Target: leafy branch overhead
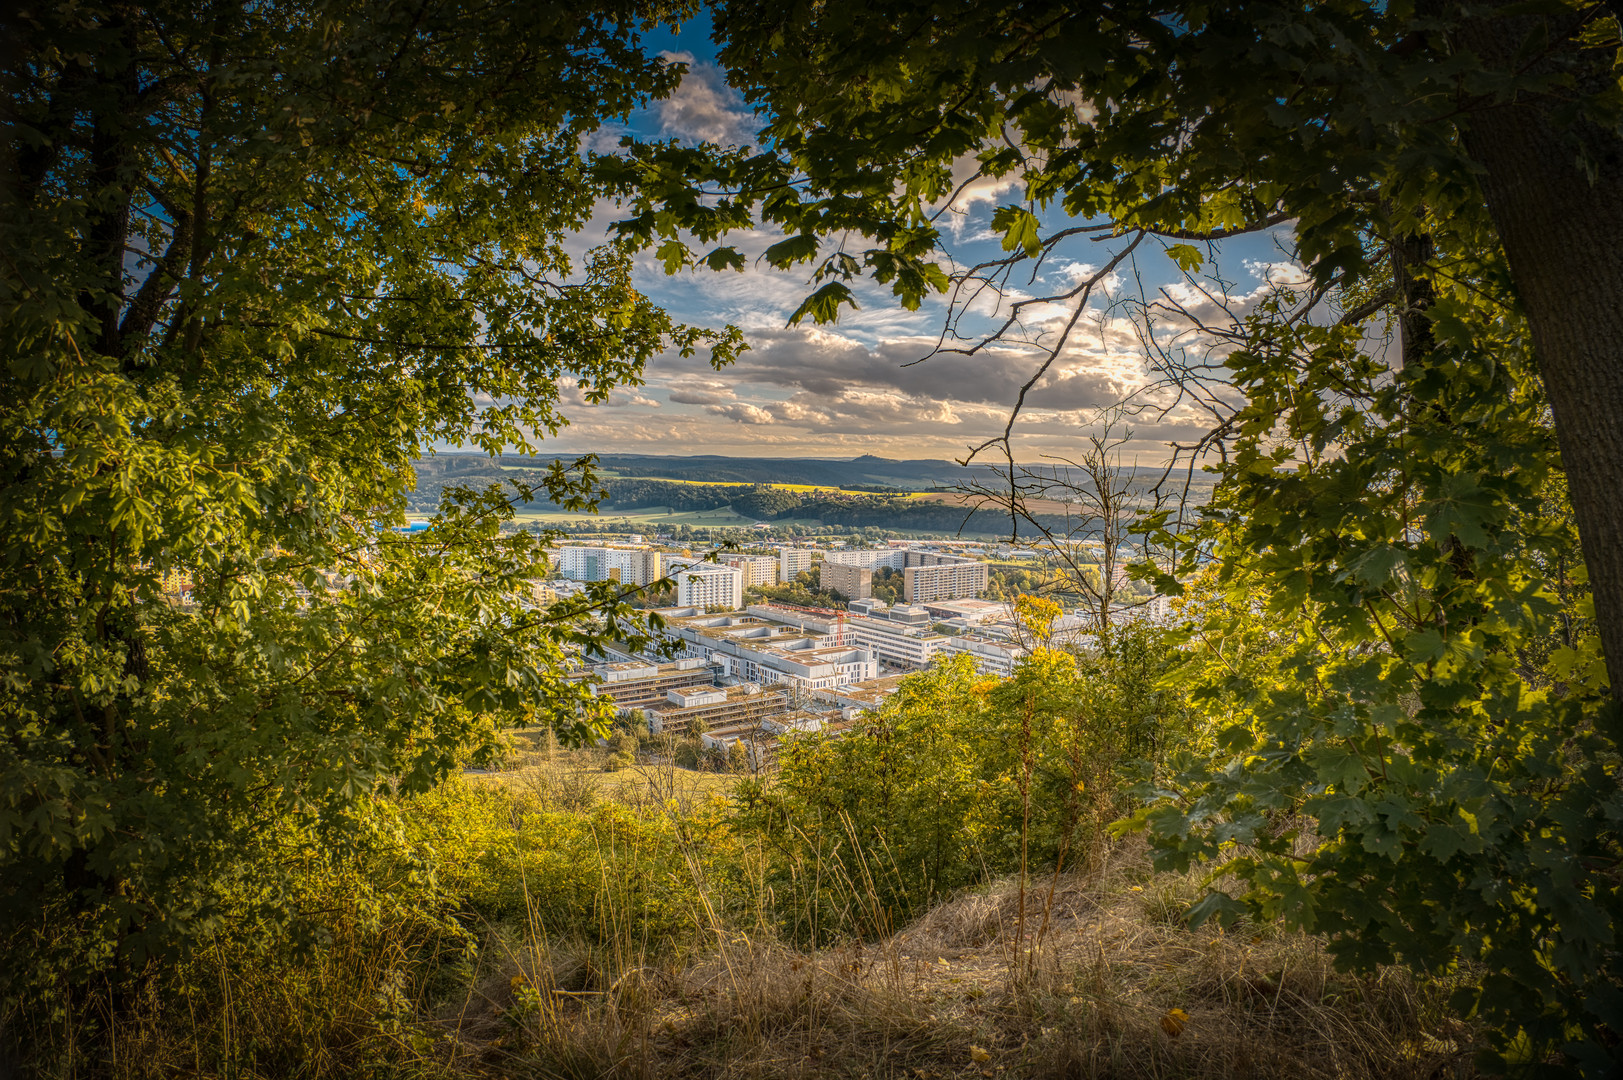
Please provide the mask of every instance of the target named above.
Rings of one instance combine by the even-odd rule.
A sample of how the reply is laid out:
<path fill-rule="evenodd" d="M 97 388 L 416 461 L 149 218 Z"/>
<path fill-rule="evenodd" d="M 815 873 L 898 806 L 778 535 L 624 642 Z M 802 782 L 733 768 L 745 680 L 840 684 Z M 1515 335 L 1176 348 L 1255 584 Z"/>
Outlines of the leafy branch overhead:
<path fill-rule="evenodd" d="M 714 155 L 633 144 L 603 174 L 626 205 L 628 239 L 762 226 L 783 232 L 774 265 L 815 265 L 811 293 L 794 318 L 836 319 L 863 275 L 889 282 L 906 306 L 947 293 L 938 351 L 995 358 L 994 346 L 1025 343 L 1038 357 L 1001 433 L 972 451 L 998 453 L 1010 490 L 981 493 L 1020 512 L 1015 430 L 1107 276 L 1159 242 L 1189 287 L 1132 305 L 1156 398 L 1137 402 L 1195 431 L 1176 452 L 1219 473 L 1215 499 L 1202 518 L 1150 515 L 1151 545 L 1185 553 L 1176 572 L 1141 570 L 1191 603 L 1189 685 L 1219 726 L 1139 818 L 1168 866 L 1222 857 L 1244 894 L 1213 894 L 1197 913 L 1277 918 L 1330 933 L 1342 962 L 1363 968 L 1398 960 L 1431 972 L 1475 961 L 1490 974 L 1454 1004 L 1496 1025 L 1491 1068 L 1560 1061 L 1597 1077 L 1617 1069 L 1618 747 L 1623 637 L 1623 199 L 1623 97 L 1617 5 L 1561 0 L 1547 4 L 1137 4 L 836 2 L 797 6 L 745 0 L 713 6 L 718 61 L 763 125 L 758 147 Z M 1239 308 L 1209 271 L 1227 238 L 1270 231 L 1305 273 Z M 1007 192 L 990 217 L 1003 254 L 959 266 L 944 221 L 973 185 Z M 1060 257 L 1090 272 L 1045 295 L 1039 272 Z M 1028 316 L 1058 310 L 1070 321 L 1028 339 Z"/>

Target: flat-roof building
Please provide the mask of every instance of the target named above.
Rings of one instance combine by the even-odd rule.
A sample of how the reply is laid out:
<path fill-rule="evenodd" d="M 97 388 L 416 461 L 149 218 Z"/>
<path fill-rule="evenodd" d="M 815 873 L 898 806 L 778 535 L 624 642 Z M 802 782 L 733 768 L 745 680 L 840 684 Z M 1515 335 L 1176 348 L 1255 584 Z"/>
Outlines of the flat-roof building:
<path fill-rule="evenodd" d="M 786 584 L 793 581 L 798 574 L 812 567 L 817 552 L 809 549 L 782 547 L 779 554 L 780 566 L 780 581 Z"/>
<path fill-rule="evenodd" d="M 823 590 L 836 592 L 845 601 L 871 597 L 873 569 L 857 565 L 848 565 L 825 559 L 820 571 L 820 586 Z"/>
<path fill-rule="evenodd" d="M 904 570 L 904 598 L 909 603 L 924 603 L 930 601 L 976 596 L 985 591 L 989 578 L 989 568 L 985 562 L 954 556 L 923 555 L 919 564 L 913 564 L 913 558 L 917 553 L 909 552 L 909 564 Z"/>
<path fill-rule="evenodd" d="M 945 639 L 940 650 L 943 655 L 965 654 L 970 656 L 981 673 L 999 677 L 1006 677 L 1012 674 L 1017 663 L 1028 654 L 1028 650 L 1017 642 L 976 635 L 964 635 Z"/>
<path fill-rule="evenodd" d="M 645 711 L 651 733 L 680 736 L 690 733 L 697 725 L 708 729 L 732 723 L 757 724 L 788 711 L 788 693 L 782 689 L 764 689 L 758 685 L 744 684 L 725 688 L 699 688 L 667 691 L 667 703 Z"/>
<path fill-rule="evenodd" d="M 681 606 L 709 609 L 736 610 L 743 605 L 743 572 L 737 567 L 701 562 L 690 565 L 674 573 L 677 603 Z"/>
<path fill-rule="evenodd" d="M 851 719 L 862 712 L 877 709 L 885 699 L 896 692 L 906 675 L 891 675 L 830 689 L 816 691 L 813 696 L 818 700 L 840 709 L 843 719 Z"/>
<path fill-rule="evenodd" d="M 563 545 L 553 550 L 553 558 L 557 574 L 566 579 L 578 581 L 596 581 L 613 580 L 632 585 L 647 585 L 661 577 L 660 553 L 651 549 L 638 547 Z"/>
<path fill-rule="evenodd" d="M 721 562 L 739 569 L 744 575 L 744 588 L 775 585 L 779 583 L 780 558 L 768 555 L 723 554 L 719 557 Z"/>
<path fill-rule="evenodd" d="M 805 692 L 877 677 L 879 664 L 871 652 L 846 642 L 838 631 L 824 627 L 811 633 L 751 614 L 733 613 L 706 614 L 697 608 L 660 610 L 671 632 L 683 643 L 685 655 L 711 663 L 719 679 L 733 679 L 770 686 L 781 685 Z"/>
<path fill-rule="evenodd" d="M 641 708 L 645 709 L 666 703 L 668 691 L 713 687 L 713 669 L 702 659 L 690 658 L 662 664 L 634 661 L 604 664 L 593 667 L 590 674 L 594 694 L 612 699 L 620 712 Z"/>

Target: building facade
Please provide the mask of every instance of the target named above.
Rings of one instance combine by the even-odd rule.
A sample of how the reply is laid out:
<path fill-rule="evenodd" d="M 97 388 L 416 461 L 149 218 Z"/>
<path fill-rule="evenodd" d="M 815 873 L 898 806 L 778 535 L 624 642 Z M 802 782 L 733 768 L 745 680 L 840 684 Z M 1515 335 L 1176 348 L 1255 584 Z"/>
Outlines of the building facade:
<path fill-rule="evenodd" d="M 588 676 L 592 681 L 594 694 L 611 699 L 620 712 L 666 705 L 668 691 L 713 687 L 713 669 L 705 660 L 690 658 L 664 664 L 647 663 L 636 661 L 605 664 L 594 667 Z"/>
<path fill-rule="evenodd" d="M 987 587 L 989 576 L 988 564 L 976 560 L 953 556 L 925 555 L 917 565 L 910 556 L 908 565 L 904 570 L 904 598 L 908 604 L 920 604 L 932 601 L 979 596 Z"/>
<path fill-rule="evenodd" d="M 838 563 L 826 558 L 820 571 L 820 585 L 822 589 L 834 591 L 847 601 L 871 597 L 873 569 L 863 566 Z"/>
<path fill-rule="evenodd" d="M 815 550 L 786 547 L 780 549 L 780 581 L 786 584 L 793 581 L 798 574 L 812 567 L 816 554 Z"/>
<path fill-rule="evenodd" d="M 646 585 L 660 578 L 661 565 L 658 551 L 633 547 L 567 545 L 555 549 L 553 556 L 558 576 L 574 581 L 595 581 L 614 580 L 630 585 Z"/>
<path fill-rule="evenodd" d="M 768 555 L 723 554 L 720 558 L 722 563 L 739 569 L 744 575 L 744 589 L 779 584 L 780 558 Z"/>
<path fill-rule="evenodd" d="M 675 571 L 676 597 L 678 606 L 705 609 L 736 610 L 742 607 L 744 590 L 742 571 L 738 567 L 699 562 Z"/>

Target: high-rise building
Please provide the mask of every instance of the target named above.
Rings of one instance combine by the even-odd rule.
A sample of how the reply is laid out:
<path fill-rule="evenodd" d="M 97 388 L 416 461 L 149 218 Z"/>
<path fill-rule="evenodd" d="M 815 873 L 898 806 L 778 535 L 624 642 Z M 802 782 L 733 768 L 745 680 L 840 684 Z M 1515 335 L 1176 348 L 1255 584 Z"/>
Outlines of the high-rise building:
<path fill-rule="evenodd" d="M 768 555 L 724 554 L 719 557 L 722 563 L 736 567 L 744 573 L 744 585 L 746 589 L 759 586 L 770 586 L 778 584 L 781 558 Z"/>
<path fill-rule="evenodd" d="M 629 585 L 646 585 L 660 577 L 659 553 L 650 549 L 633 547 L 566 545 L 553 550 L 553 558 L 559 577 L 579 581 L 595 581 L 616 580 Z"/>
<path fill-rule="evenodd" d="M 921 555 L 909 552 L 908 566 L 904 570 L 904 599 L 908 604 L 923 603 L 938 600 L 977 596 L 987 588 L 989 574 L 987 563 L 956 556 L 940 555 Z"/>
<path fill-rule="evenodd" d="M 816 552 L 810 549 L 785 547 L 780 549 L 780 580 L 786 584 L 792 582 L 798 574 L 812 567 Z"/>
<path fill-rule="evenodd" d="M 824 590 L 832 590 L 848 601 L 872 596 L 872 569 L 864 566 L 842 564 L 826 559 L 820 571 L 820 587 Z"/>
<path fill-rule="evenodd" d="M 743 571 L 736 567 L 712 563 L 697 562 L 676 571 L 674 577 L 677 588 L 677 606 L 705 609 L 737 610 L 743 606 Z"/>
<path fill-rule="evenodd" d="M 908 550 L 903 548 L 888 549 L 860 549 L 841 551 L 831 551 L 825 557 L 825 564 L 831 563 L 866 568 L 870 570 L 886 567 L 894 569 L 903 569 L 907 564 Z"/>

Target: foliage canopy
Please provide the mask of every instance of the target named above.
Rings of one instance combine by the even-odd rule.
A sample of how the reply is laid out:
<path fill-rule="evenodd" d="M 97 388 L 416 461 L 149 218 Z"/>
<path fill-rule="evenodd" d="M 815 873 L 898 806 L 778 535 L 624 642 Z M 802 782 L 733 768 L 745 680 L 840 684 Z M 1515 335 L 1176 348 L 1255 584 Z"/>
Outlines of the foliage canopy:
<path fill-rule="evenodd" d="M 1146 335 L 1166 399 L 1211 417 L 1207 435 L 1184 450 L 1217 458 L 1221 484 L 1199 528 L 1161 518 L 1167 542 L 1184 544 L 1186 576 L 1214 557 L 1222 568 L 1188 675 L 1223 722 L 1218 739 L 1142 817 L 1169 863 L 1238 853 L 1245 896 L 1212 895 L 1202 914 L 1262 913 L 1332 932 L 1347 964 L 1400 960 L 1429 971 L 1476 959 L 1490 969 L 1479 996 L 1459 1000 L 1497 1025 L 1496 1066 L 1542 1063 L 1553 1048 L 1596 1076 L 1616 1067 L 1619 885 L 1618 679 L 1606 676 L 1623 655 L 1623 325 L 1623 109 L 1616 5 L 1292 3 L 898 3 L 718 4 L 715 20 L 723 64 L 765 123 L 761 147 L 723 156 L 644 146 L 613 177 L 634 200 L 625 235 L 711 242 L 757 217 L 788 234 L 765 255 L 775 265 L 811 264 L 817 286 L 794 317 L 833 320 L 862 274 L 889 285 L 905 307 L 948 290 L 944 347 L 973 354 L 1020 331 L 1022 312 L 1067 304 L 1073 327 L 1111 271 L 1156 246 L 1193 276 L 1225 237 L 1287 225 L 1305 279 L 1225 323 L 1200 325 L 1198 354 Z M 1005 256 L 959 269 L 937 222 L 963 183 L 1001 180 L 1016 196 L 992 214 Z M 967 300 L 1067 252 L 1093 269 L 1056 294 L 1014 299 L 1006 321 L 976 328 Z M 1064 350 L 1069 329 L 1040 342 L 1030 394 Z M 1275 635 L 1260 668 L 1234 664 L 1264 632 Z M 1398 331 L 1394 349 L 1373 348 L 1381 315 Z M 1190 321 L 1176 306 L 1145 315 Z"/>
<path fill-rule="evenodd" d="M 275 874 L 288 845 L 344 846 L 356 800 L 385 780 L 416 790 L 493 746 L 499 725 L 525 717 L 581 736 L 605 725 L 584 689 L 561 680 L 570 646 L 641 630 L 611 586 L 570 607 L 534 608 L 528 582 L 546 567 L 534 535 L 499 536 L 503 497 L 451 490 L 428 532 L 398 536 L 415 456 L 444 444 L 527 450 L 559 426 L 565 389 L 599 401 L 659 350 L 712 344 L 722 362 L 739 339 L 678 325 L 632 288 L 624 244 L 573 255 L 563 243 L 594 203 L 581 146 L 603 121 L 671 88 L 679 69 L 639 50 L 638 28 L 673 12 L 637 3 L 475 5 L 457 3 L 11 5 L 4 17 L 8 136 L 0 200 L 0 611 L 0 937 L 5 989 L 116 970 L 126 977 L 217 926 L 221 891 L 251 880 L 268 916 L 286 917 Z M 540 487 L 576 507 L 592 492 L 590 462 L 551 470 Z"/>

